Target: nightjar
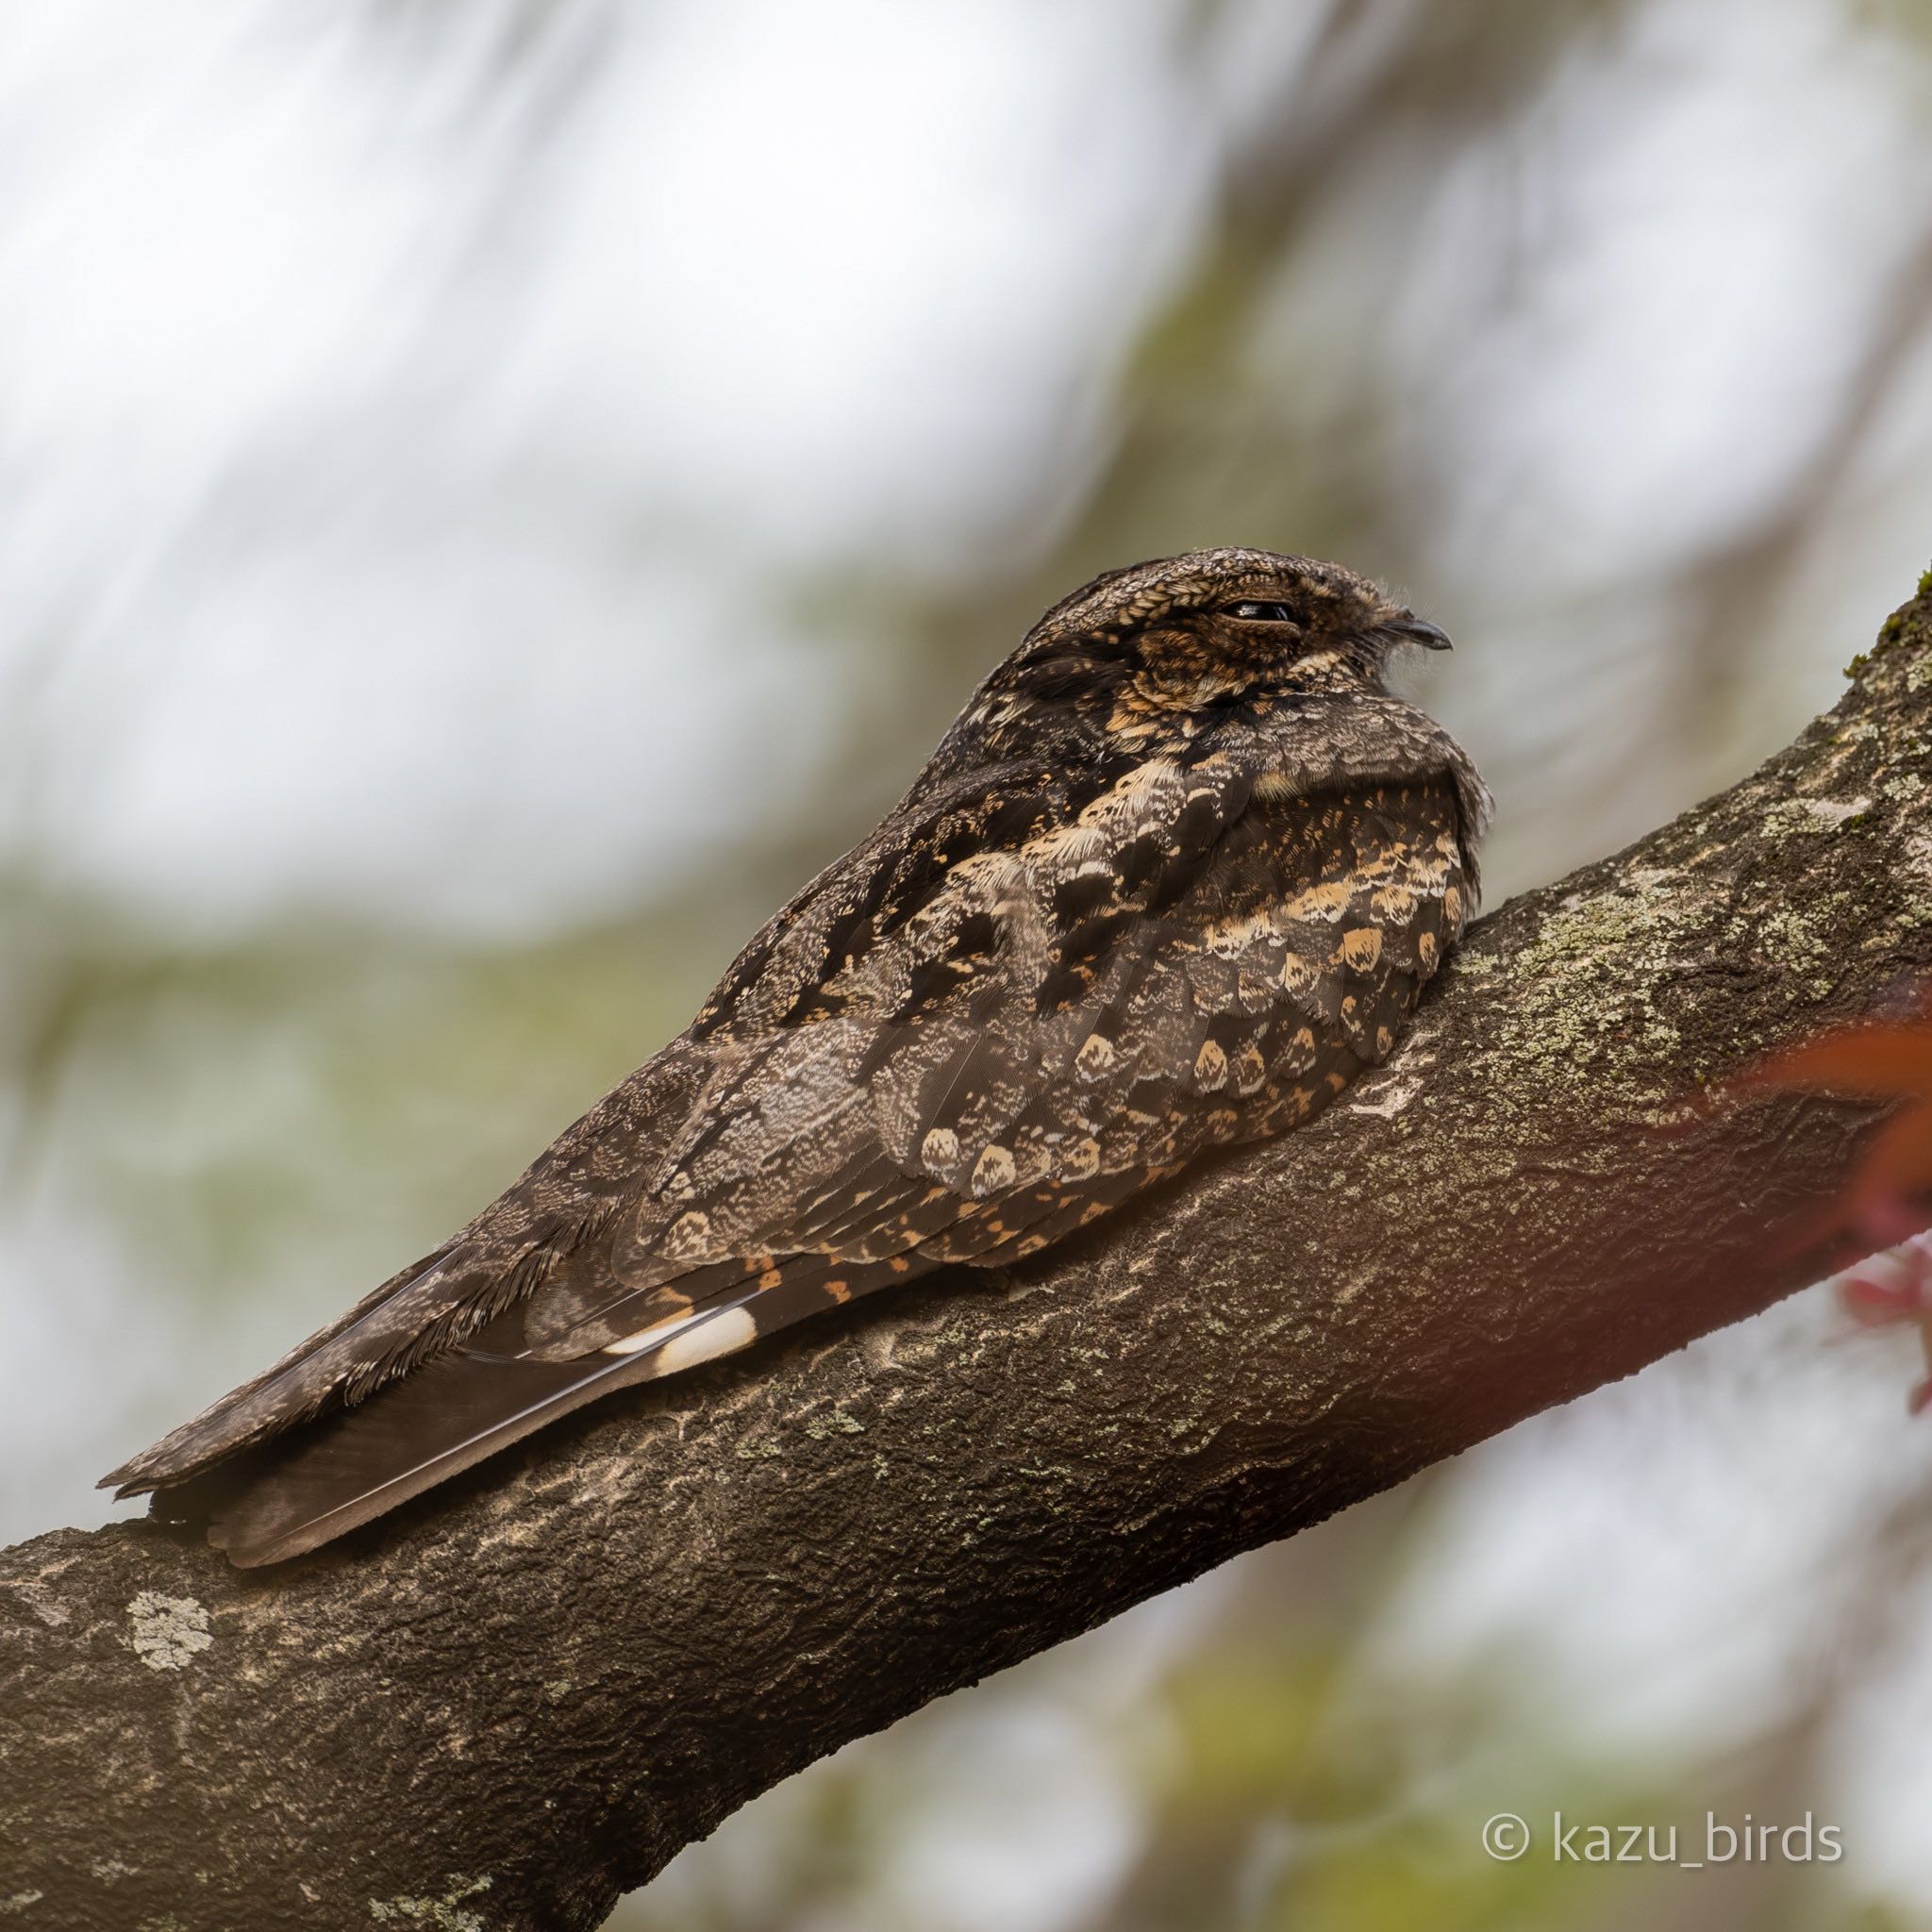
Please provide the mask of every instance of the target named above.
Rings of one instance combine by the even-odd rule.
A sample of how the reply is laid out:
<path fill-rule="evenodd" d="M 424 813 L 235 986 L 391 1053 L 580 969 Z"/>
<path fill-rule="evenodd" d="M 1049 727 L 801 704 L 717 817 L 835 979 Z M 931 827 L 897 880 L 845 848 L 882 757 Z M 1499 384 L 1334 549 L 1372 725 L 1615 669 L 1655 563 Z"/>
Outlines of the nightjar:
<path fill-rule="evenodd" d="M 273 1366 L 105 1479 L 206 1530 L 238 1565 L 271 1563 L 327 1541 L 594 1397 L 721 1356 L 818 1311 L 945 1264 L 1018 1261 L 1176 1171 L 1204 1149 L 1276 1134 L 1310 1118 L 1390 1049 L 1466 919 L 1490 799 L 1468 758 L 1426 715 L 1385 689 L 1384 667 L 1398 645 L 1445 646 L 1443 634 L 1343 567 L 1302 558 L 1222 548 L 1111 571 L 1053 607 L 979 688 L 902 801 L 871 836 L 804 888 L 741 951 L 690 1027 L 572 1126 L 473 1222 Z"/>

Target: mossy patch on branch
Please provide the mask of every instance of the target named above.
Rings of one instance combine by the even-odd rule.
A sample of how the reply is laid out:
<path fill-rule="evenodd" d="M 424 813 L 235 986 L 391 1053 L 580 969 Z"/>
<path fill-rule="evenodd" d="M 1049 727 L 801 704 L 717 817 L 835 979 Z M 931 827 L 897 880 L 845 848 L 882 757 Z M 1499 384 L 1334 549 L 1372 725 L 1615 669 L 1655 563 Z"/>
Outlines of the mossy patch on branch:
<path fill-rule="evenodd" d="M 418 1924 L 436 1928 L 436 1932 L 487 1932 L 486 1923 L 478 1913 L 462 1908 L 462 1902 L 488 1890 L 493 1882 L 488 1875 L 467 1881 L 453 1874 L 441 1899 L 405 1895 L 369 1902 L 370 1916 L 378 1924 Z"/>
<path fill-rule="evenodd" d="M 1654 991 L 1682 952 L 1693 921 L 1679 893 L 1671 890 L 1674 873 L 1641 870 L 1605 892 L 1564 902 L 1544 918 L 1534 938 L 1514 952 L 1508 968 L 1519 997 L 1498 1012 L 1497 1050 L 1525 1063 L 1530 1078 L 1557 1081 L 1596 1101 L 1619 1093 L 1653 1104 L 1667 1097 L 1680 1061 L 1680 1030 L 1658 1007 Z"/>

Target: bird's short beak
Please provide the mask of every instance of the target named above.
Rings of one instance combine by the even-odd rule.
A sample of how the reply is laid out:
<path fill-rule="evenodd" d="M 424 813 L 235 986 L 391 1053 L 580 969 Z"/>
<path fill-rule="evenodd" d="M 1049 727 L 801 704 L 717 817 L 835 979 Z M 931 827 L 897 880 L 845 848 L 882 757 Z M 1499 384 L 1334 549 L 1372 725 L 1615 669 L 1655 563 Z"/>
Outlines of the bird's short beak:
<path fill-rule="evenodd" d="M 1408 613 L 1388 625 L 1388 629 L 1407 641 L 1430 650 L 1448 650 L 1453 648 L 1451 640 L 1438 625 Z"/>

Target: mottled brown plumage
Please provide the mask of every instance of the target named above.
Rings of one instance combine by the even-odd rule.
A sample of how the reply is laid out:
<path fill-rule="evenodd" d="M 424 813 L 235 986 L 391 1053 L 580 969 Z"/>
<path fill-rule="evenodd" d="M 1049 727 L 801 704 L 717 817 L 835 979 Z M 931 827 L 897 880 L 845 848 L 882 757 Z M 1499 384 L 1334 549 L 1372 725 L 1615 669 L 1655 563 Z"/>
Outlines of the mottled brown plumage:
<path fill-rule="evenodd" d="M 471 1224 L 266 1372 L 107 1478 L 126 1492 L 155 1489 L 158 1512 L 201 1522 L 238 1564 L 275 1561 L 326 1541 L 595 1395 L 710 1358 L 820 1309 L 948 1262 L 1000 1264 L 1027 1256 L 1213 1146 L 1273 1134 L 1308 1118 L 1389 1050 L 1467 914 L 1488 798 L 1468 758 L 1424 714 L 1385 691 L 1382 667 L 1399 642 L 1442 643 L 1441 634 L 1339 565 L 1224 549 L 1139 565 L 1103 576 L 1054 608 L 981 686 L 903 801 L 871 837 L 804 889 L 741 953 L 691 1027 L 579 1121 Z"/>

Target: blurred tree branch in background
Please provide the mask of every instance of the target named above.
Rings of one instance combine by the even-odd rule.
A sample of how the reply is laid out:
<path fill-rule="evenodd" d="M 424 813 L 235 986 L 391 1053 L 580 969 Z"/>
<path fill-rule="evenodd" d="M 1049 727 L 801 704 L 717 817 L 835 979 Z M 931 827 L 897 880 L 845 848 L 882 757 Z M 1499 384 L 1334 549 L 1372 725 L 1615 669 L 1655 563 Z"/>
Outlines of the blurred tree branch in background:
<path fill-rule="evenodd" d="M 1394 1061 L 1311 1128 L 1193 1173 L 1164 1196 L 1008 1276 L 953 1276 L 587 1415 L 323 1556 L 262 1578 L 142 1524 L 38 1537 L 0 1558 L 9 1734 L 0 1766 L 1 1893 L 33 1925 L 438 1923 L 492 1928 L 586 1927 L 741 1802 L 837 1746 L 1254 1546 L 1309 1524 L 1515 1423 L 1768 1305 L 1843 1257 L 1803 1253 L 1792 1236 L 1854 1170 L 1870 1113 L 1806 1100 L 1711 1115 L 1688 1101 L 1765 1050 L 1887 1006 L 1932 969 L 1932 861 L 1923 808 L 1932 747 L 1932 584 L 1892 619 L 1840 705 L 1751 778 L 1641 842 L 1482 921 Z"/>
<path fill-rule="evenodd" d="M 1857 459 L 1924 349 L 1932 314 L 1932 225 L 1927 225 L 1901 260 L 1845 378 L 1838 403 L 1782 491 L 1748 525 L 1699 556 L 1673 587 L 1678 599 L 1684 649 L 1679 655 L 1674 717 L 1687 748 L 1707 741 L 1735 705 L 1752 672 L 1753 648 L 1775 618 L 1776 607 L 1810 537 L 1849 492 Z"/>
<path fill-rule="evenodd" d="M 1431 304 L 1430 291 L 1416 286 L 1415 232 L 1431 212 L 1424 196 L 1391 207 L 1374 198 L 1392 164 L 1480 138 L 1502 141 L 1587 31 L 1604 32 L 1633 9 L 1634 0 L 1560 0 L 1549 7 L 1493 0 L 1447 10 L 1407 1 L 1334 0 L 1296 59 L 1270 64 L 1265 91 L 1228 127 L 1188 262 L 1143 319 L 1124 364 L 1112 378 L 1097 427 L 1070 413 L 1058 440 L 1064 447 L 1092 438 L 1090 461 L 1065 458 L 1042 479 L 1041 502 L 1024 501 L 997 549 L 1022 568 L 975 580 L 968 593 L 940 599 L 928 624 L 945 660 L 976 676 L 988 636 L 1017 635 L 1070 584 L 1124 560 L 1229 539 L 1324 555 L 1380 554 L 1375 567 L 1400 574 L 1419 560 L 1413 479 L 1402 474 L 1392 419 L 1418 399 L 1402 391 L 1382 361 L 1391 312 Z M 1283 298 L 1311 284 L 1342 289 L 1367 326 L 1339 341 L 1282 320 Z M 1319 256 L 1357 203 L 1374 208 L 1374 257 L 1344 276 L 1318 274 Z M 1197 37 L 1204 40 L 1226 8 L 1198 7 Z"/>

